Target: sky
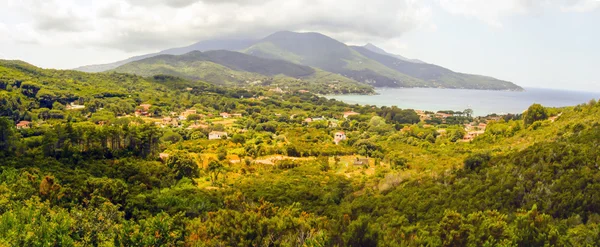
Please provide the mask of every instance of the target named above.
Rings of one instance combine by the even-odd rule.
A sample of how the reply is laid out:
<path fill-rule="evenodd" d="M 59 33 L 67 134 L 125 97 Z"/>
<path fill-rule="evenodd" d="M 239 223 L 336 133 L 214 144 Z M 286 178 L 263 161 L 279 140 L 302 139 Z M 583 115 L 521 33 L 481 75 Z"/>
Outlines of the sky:
<path fill-rule="evenodd" d="M 110 63 L 130 57 L 188 45 L 202 40 L 229 38 L 260 38 L 281 30 L 320 32 L 348 44 L 357 45 L 372 43 L 389 52 L 435 64 L 460 72 L 486 75 L 513 82 L 524 87 L 554 88 L 600 92 L 600 0 L 334 0 L 108 0 L 98 1 L 76 0 L 0 0 L 0 59 L 19 59 L 44 68 L 69 69 L 84 65 Z"/>

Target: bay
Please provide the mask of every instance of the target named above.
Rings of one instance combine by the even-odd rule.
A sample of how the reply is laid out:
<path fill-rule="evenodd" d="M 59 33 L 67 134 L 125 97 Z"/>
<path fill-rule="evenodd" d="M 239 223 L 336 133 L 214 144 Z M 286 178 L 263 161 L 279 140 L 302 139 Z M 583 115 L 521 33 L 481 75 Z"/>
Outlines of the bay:
<path fill-rule="evenodd" d="M 551 107 L 574 106 L 583 103 L 587 103 L 592 99 L 596 99 L 600 98 L 600 93 L 551 89 L 531 88 L 527 88 L 522 92 L 454 89 L 420 88 L 381 88 L 376 90 L 377 95 L 332 95 L 326 97 L 336 99 L 351 104 L 386 106 L 396 106 L 403 109 L 414 109 L 431 111 L 446 110 L 461 111 L 468 108 L 473 109 L 475 116 L 483 116 L 494 113 L 501 114 L 513 113 L 514 114 L 523 112 L 532 104 L 537 103 Z"/>

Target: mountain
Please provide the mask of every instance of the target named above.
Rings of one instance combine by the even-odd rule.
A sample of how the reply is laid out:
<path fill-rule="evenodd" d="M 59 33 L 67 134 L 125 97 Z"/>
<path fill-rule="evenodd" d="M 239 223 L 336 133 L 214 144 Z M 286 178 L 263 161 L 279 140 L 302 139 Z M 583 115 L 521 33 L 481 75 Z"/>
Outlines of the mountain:
<path fill-rule="evenodd" d="M 322 69 L 330 72 L 337 73 L 352 79 L 377 87 L 426 87 L 430 85 L 419 79 L 408 76 L 386 67 L 379 63 L 361 55 L 343 43 L 319 33 L 299 33 L 283 31 L 273 34 L 259 41 L 252 46 L 244 50 L 244 52 L 260 57 L 285 60 Z"/>
<path fill-rule="evenodd" d="M 179 55 L 194 51 L 226 50 L 240 50 L 249 46 L 255 42 L 254 40 L 238 39 L 239 40 L 233 39 L 230 40 L 226 39 L 219 39 L 215 40 L 211 40 L 201 41 L 185 47 L 168 49 L 157 53 L 153 53 L 144 55 L 136 56 L 123 60 L 112 63 L 96 65 L 80 66 L 82 67 L 75 68 L 75 70 L 86 72 L 101 72 L 114 69 L 122 65 L 132 62 L 160 55 Z"/>
<path fill-rule="evenodd" d="M 404 61 L 416 63 L 426 63 L 422 61 L 417 59 L 411 59 L 404 57 L 400 55 L 394 54 L 389 53 L 382 49 L 370 43 L 367 44 L 363 46 L 363 47 L 373 52 L 389 56 L 391 56 Z"/>
<path fill-rule="evenodd" d="M 259 41 L 252 46 L 244 50 L 244 52 L 261 57 L 284 60 L 314 67 L 340 74 L 355 80 L 379 87 L 426 87 L 504 90 L 523 90 L 518 86 L 509 82 L 489 77 L 458 73 L 442 67 L 421 62 L 415 63 L 406 58 L 392 55 L 373 45 L 368 45 L 364 47 L 350 46 L 318 33 L 298 33 L 285 31 L 273 34 Z"/>
<path fill-rule="evenodd" d="M 159 55 L 128 63 L 118 67 L 112 71 L 128 73 L 144 76 L 152 76 L 162 74 L 171 75 L 194 80 L 199 80 L 221 85 L 227 85 L 244 86 L 249 84 L 258 83 L 265 85 L 275 84 L 280 87 L 284 85 L 296 89 L 310 89 L 314 92 L 321 93 L 371 93 L 372 89 L 358 82 L 333 73 L 286 61 L 258 57 L 238 52 L 221 50 L 203 52 L 194 51 L 181 55 Z"/>
<path fill-rule="evenodd" d="M 195 54 L 193 63 L 188 56 L 167 59 L 168 63 L 158 63 L 154 60 L 146 60 L 143 67 L 137 64 L 117 69 L 117 71 L 148 75 L 161 72 L 193 79 L 200 79 L 219 84 L 230 82 L 240 83 L 264 76 L 282 75 L 293 78 L 304 77 L 312 70 L 328 74 L 327 78 L 337 77 L 334 81 L 342 80 L 356 85 L 356 82 L 375 87 L 423 87 L 498 90 L 522 90 L 522 88 L 510 82 L 489 77 L 455 72 L 439 66 L 389 53 L 371 44 L 363 46 L 350 46 L 322 34 L 313 32 L 303 33 L 280 31 L 256 41 L 250 40 L 211 40 L 199 42 L 190 46 L 166 50 L 161 52 L 134 57 L 111 64 L 85 66 L 77 69 L 84 71 L 107 71 L 134 62 L 162 55 L 181 55 L 193 51 L 222 50 L 218 53 Z M 252 56 L 243 56 L 239 53 L 224 53 L 224 50 L 241 52 Z M 285 61 L 289 63 L 276 64 L 272 60 Z M 270 60 L 257 60 L 257 57 Z M 178 63 L 173 60 L 184 59 Z M 325 85 L 332 81 L 324 81 Z M 314 79 L 321 76 L 313 76 Z"/>
<path fill-rule="evenodd" d="M 453 88 L 483 89 L 500 90 L 521 90 L 520 87 L 510 82 L 500 80 L 490 77 L 460 73 L 455 72 L 443 67 L 431 64 L 421 63 L 416 63 L 396 58 L 396 57 L 373 51 L 366 47 L 353 46 L 352 48 L 364 56 L 399 72 L 428 82 L 432 83 L 434 87 Z"/>

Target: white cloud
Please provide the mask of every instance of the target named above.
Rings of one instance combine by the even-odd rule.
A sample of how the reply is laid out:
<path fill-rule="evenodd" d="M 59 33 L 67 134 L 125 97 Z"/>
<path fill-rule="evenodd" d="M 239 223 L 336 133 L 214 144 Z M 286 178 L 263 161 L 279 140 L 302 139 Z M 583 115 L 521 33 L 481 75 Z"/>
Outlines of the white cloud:
<path fill-rule="evenodd" d="M 498 27 L 502 27 L 501 18 L 507 15 L 527 13 L 529 6 L 536 1 L 530 0 L 531 1 L 525 0 L 439 0 L 440 6 L 451 14 L 462 15 L 480 20 L 492 26 Z"/>
<path fill-rule="evenodd" d="M 513 15 L 528 14 L 542 11 L 556 10 L 580 12 L 587 12 L 600 8 L 600 0 L 438 0 L 441 7 L 448 12 L 455 15 L 461 15 L 480 20 L 494 27 L 502 27 L 502 18 Z"/>
<path fill-rule="evenodd" d="M 203 39 L 236 36 L 241 37 L 250 36 L 258 38 L 276 31 L 285 30 L 301 31 L 301 30 L 322 32 L 344 40 L 364 40 L 380 38 L 396 38 L 408 31 L 419 28 L 433 26 L 430 22 L 431 12 L 430 7 L 422 1 L 410 0 L 372 0 L 367 2 L 360 0 L 288 0 L 284 1 L 272 0 L 178 0 L 174 1 L 160 0 L 116 0 L 94 1 L 60 0 L 30 0 L 16 1 L 9 0 L 13 4 L 8 6 L 24 18 L 18 23 L 10 26 L 11 32 L 20 32 L 22 37 L 11 37 L 16 42 L 39 43 L 46 46 L 67 45 L 79 47 L 105 47 L 130 52 L 156 50 L 189 44 Z"/>
<path fill-rule="evenodd" d="M 568 12 L 586 12 L 593 11 L 597 9 L 600 9 L 600 0 L 578 0 L 569 2 L 571 3 L 561 7 L 561 10 Z"/>

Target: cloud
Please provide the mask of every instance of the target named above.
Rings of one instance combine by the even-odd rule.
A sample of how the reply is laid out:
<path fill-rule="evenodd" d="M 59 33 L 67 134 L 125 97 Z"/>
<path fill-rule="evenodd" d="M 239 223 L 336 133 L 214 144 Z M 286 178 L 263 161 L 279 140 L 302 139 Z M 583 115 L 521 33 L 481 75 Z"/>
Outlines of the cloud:
<path fill-rule="evenodd" d="M 520 15 L 555 10 L 559 10 L 567 12 L 587 12 L 600 8 L 600 0 L 438 0 L 441 7 L 448 12 L 455 15 L 462 15 L 471 18 L 477 19 L 495 27 L 502 27 L 502 18 L 513 15 Z"/>
<path fill-rule="evenodd" d="M 567 1 L 568 3 L 560 8 L 564 11 L 567 12 L 588 12 L 593 11 L 597 9 L 600 9 L 600 0 L 576 0 L 574 1 Z"/>
<path fill-rule="evenodd" d="M 332 35 L 336 38 L 351 40 L 365 40 L 381 38 L 396 38 L 411 30 L 431 26 L 431 7 L 422 1 L 410 0 L 372 0 L 367 2 L 360 0 L 221 0 L 116 0 L 94 1 L 60 0 L 24 0 L 13 2 L 13 8 L 24 17 L 19 24 L 21 31 L 26 33 L 25 38 L 19 38 L 41 43 L 45 45 L 64 45 L 105 47 L 129 52 L 155 50 L 169 48 L 173 46 L 185 45 L 208 38 L 245 37 L 258 38 L 279 30 L 306 31 L 316 31 Z M 18 31 L 15 24 L 11 31 Z"/>

